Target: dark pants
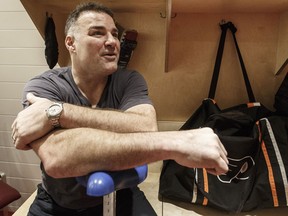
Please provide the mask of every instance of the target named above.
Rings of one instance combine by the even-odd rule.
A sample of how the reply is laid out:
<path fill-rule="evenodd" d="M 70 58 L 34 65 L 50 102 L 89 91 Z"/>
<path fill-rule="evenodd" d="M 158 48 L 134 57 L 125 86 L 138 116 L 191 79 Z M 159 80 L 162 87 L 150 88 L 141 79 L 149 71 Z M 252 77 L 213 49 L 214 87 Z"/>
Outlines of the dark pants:
<path fill-rule="evenodd" d="M 29 210 L 28 216 L 102 216 L 103 212 L 103 206 L 99 205 L 93 208 L 76 210 L 64 208 L 56 204 L 47 192 L 43 189 L 40 184 L 38 187 L 37 195 Z M 137 186 L 136 188 L 117 191 L 116 196 L 116 215 L 119 216 L 157 216 L 157 215 L 143 193 Z"/>

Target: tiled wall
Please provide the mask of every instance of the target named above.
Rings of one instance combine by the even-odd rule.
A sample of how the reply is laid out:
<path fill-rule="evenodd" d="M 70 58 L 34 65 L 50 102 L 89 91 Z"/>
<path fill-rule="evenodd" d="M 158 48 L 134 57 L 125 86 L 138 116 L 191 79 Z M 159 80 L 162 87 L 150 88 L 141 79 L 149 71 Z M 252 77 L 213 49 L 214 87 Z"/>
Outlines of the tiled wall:
<path fill-rule="evenodd" d="M 21 104 L 22 92 L 25 83 L 31 78 L 43 71 L 48 69 L 45 59 L 44 52 L 44 41 L 38 32 L 26 11 L 19 0 L 1 0 L 0 3 L 0 105 L 0 171 L 6 172 L 7 178 L 7 182 L 19 190 L 22 196 L 20 200 L 16 201 L 9 206 L 11 210 L 14 210 L 24 202 L 36 188 L 36 186 L 40 181 L 39 158 L 31 151 L 19 151 L 14 148 L 11 138 L 11 125 L 17 114 L 22 108 Z"/>

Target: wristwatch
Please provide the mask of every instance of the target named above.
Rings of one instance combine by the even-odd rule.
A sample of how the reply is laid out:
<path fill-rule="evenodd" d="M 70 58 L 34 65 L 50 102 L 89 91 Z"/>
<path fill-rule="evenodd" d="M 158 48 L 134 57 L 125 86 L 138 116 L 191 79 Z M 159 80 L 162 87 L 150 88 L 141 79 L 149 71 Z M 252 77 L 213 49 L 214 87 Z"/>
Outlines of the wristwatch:
<path fill-rule="evenodd" d="M 56 127 L 60 127 L 60 123 L 59 121 L 61 113 L 62 115 L 63 107 L 63 103 L 58 102 L 54 102 L 46 111 L 47 116 L 52 126 Z"/>

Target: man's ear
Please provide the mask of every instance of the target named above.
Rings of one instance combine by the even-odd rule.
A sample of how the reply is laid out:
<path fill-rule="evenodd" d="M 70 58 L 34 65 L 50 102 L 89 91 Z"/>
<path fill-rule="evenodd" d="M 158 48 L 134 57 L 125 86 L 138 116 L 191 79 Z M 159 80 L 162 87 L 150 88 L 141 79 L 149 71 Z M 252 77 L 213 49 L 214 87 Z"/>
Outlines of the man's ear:
<path fill-rule="evenodd" d="M 68 35 L 67 37 L 66 35 L 65 41 L 65 45 L 68 51 L 70 52 L 74 52 L 75 50 L 74 42 L 74 38 L 72 36 Z"/>

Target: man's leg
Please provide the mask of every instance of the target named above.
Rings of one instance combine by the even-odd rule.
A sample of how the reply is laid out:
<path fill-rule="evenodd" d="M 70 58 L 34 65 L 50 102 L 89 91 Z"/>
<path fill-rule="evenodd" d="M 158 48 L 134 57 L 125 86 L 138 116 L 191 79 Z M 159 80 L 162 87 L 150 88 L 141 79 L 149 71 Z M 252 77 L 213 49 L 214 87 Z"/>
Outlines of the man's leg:
<path fill-rule="evenodd" d="M 137 187 L 130 189 L 126 189 L 118 191 L 117 191 L 116 195 L 117 199 L 116 204 L 116 208 L 117 216 L 157 216 L 156 212 L 154 210 L 142 191 Z"/>

